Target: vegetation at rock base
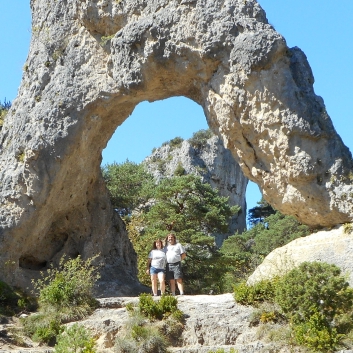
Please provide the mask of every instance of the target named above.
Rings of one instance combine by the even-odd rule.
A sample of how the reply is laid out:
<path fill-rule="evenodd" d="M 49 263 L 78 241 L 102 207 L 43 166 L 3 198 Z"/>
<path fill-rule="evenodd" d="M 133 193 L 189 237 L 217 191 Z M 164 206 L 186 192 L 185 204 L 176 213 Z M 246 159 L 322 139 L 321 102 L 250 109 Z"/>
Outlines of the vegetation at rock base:
<path fill-rule="evenodd" d="M 251 286 L 243 284 L 234 287 L 234 294 L 235 300 L 244 305 L 257 305 L 261 302 L 267 301 L 277 304 L 280 312 L 266 312 L 262 314 L 266 320 L 282 315 L 288 320 L 292 331 L 292 338 L 296 344 L 305 346 L 315 352 L 330 352 L 342 346 L 342 343 L 347 336 L 352 334 L 353 324 L 353 290 L 341 275 L 338 266 L 316 262 L 304 262 L 298 267 L 293 269 L 282 277 L 271 280 L 263 281 Z"/>
<path fill-rule="evenodd" d="M 93 285 L 99 277 L 98 270 L 92 263 L 95 257 L 83 261 L 79 255 L 77 258 L 67 260 L 64 258 L 61 259 L 59 268 L 51 268 L 46 273 L 42 272 L 42 278 L 38 280 L 33 280 L 34 289 L 39 293 L 39 308 L 38 312 L 22 319 L 23 328 L 25 333 L 35 341 L 42 342 L 51 345 L 55 345 L 57 336 L 64 330 L 62 324 L 72 321 L 78 320 L 90 314 L 97 307 L 97 303 L 92 294 Z"/>
<path fill-rule="evenodd" d="M 117 336 L 114 349 L 115 353 L 133 353 L 137 352 L 144 353 L 163 353 L 167 352 L 167 347 L 177 342 L 181 335 L 183 328 L 184 315 L 177 307 L 178 302 L 176 297 L 167 295 L 163 295 L 160 300 L 156 300 L 149 294 L 140 294 L 139 301 L 137 308 L 130 306 L 127 308 L 130 313 L 130 319 L 126 325 L 125 331 Z"/>

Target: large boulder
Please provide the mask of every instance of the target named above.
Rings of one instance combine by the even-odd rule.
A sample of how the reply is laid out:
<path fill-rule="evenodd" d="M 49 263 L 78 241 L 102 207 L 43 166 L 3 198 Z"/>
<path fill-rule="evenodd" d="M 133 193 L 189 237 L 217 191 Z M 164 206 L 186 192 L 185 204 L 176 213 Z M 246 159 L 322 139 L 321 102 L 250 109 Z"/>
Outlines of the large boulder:
<path fill-rule="evenodd" d="M 352 235 L 346 226 L 342 226 L 329 230 L 323 230 L 305 237 L 296 239 L 282 247 L 273 250 L 256 269 L 248 279 L 247 284 L 253 284 L 264 279 L 269 279 L 274 277 L 283 275 L 290 270 L 304 262 L 312 262 L 316 261 L 337 265 L 341 270 L 341 275 L 346 276 L 349 283 L 353 288 L 353 264 L 351 260 L 353 255 L 353 239 Z"/>
<path fill-rule="evenodd" d="M 83 0 L 61 1 L 31 0 L 32 17 L 32 38 L 19 92 L 6 118 L 0 134 L 0 260 L 1 278 L 13 284 L 27 286 L 38 271 L 58 262 L 63 253 L 86 258 L 97 254 L 103 277 L 117 282 L 136 281 L 136 263 L 133 250 L 110 204 L 100 169 L 102 151 L 117 127 L 127 119 L 137 104 L 145 100 L 152 101 L 182 95 L 202 105 L 210 128 L 221 137 L 248 178 L 259 184 L 267 201 L 282 213 L 294 215 L 304 223 L 312 225 L 331 225 L 352 221 L 352 159 L 350 153 L 337 134 L 327 113 L 322 99 L 314 94 L 312 72 L 303 52 L 297 48 L 288 48 L 284 39 L 267 21 L 265 13 L 255 0 L 184 0 L 180 2 L 164 0 Z"/>

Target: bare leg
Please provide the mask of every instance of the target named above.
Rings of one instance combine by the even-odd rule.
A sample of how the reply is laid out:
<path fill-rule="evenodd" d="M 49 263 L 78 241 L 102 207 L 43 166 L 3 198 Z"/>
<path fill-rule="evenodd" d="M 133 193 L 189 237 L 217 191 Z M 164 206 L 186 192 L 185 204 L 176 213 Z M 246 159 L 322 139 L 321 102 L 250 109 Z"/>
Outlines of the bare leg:
<path fill-rule="evenodd" d="M 163 272 L 159 272 L 158 275 L 159 282 L 160 284 L 160 288 L 161 294 L 162 296 L 165 292 L 165 274 Z"/>
<path fill-rule="evenodd" d="M 184 293 L 184 289 L 183 282 L 182 278 L 180 278 L 175 281 L 177 281 L 177 285 L 180 293 L 182 296 Z"/>
<path fill-rule="evenodd" d="M 172 295 L 175 295 L 175 281 L 176 280 L 172 279 L 170 280 L 170 284 Z"/>
<path fill-rule="evenodd" d="M 157 276 L 158 275 L 155 274 L 151 275 L 152 290 L 153 294 L 153 295 L 157 295 L 157 284 L 158 284 L 157 280 Z"/>

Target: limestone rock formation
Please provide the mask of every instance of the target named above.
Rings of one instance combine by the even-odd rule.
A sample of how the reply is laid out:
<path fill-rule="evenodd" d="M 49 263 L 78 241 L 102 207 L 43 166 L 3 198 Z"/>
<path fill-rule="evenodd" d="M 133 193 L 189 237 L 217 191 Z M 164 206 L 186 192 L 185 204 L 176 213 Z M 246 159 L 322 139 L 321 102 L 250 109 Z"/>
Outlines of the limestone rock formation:
<path fill-rule="evenodd" d="M 56 264 L 61 254 L 89 256 L 99 253 L 103 277 L 121 284 L 120 278 L 136 279 L 132 248 L 127 238 L 120 231 L 119 221 L 111 208 L 100 170 L 101 153 L 116 128 L 127 119 L 137 104 L 145 100 L 151 101 L 182 95 L 202 105 L 210 128 L 222 138 L 248 178 L 259 184 L 267 201 L 282 213 L 294 215 L 304 223 L 314 225 L 331 225 L 352 221 L 352 156 L 335 131 L 321 98 L 315 95 L 313 88 L 314 78 L 304 53 L 299 48 L 288 48 L 284 38 L 268 23 L 265 13 L 255 0 L 183 0 L 179 2 L 167 0 L 65 0 L 59 1 L 31 0 L 32 20 L 32 38 L 19 92 L 6 118 L 0 134 L 0 257 L 1 279 L 25 287 L 36 274 L 51 263 Z"/>
<path fill-rule="evenodd" d="M 306 261 L 312 262 L 315 261 L 324 262 L 338 266 L 341 270 L 342 275 L 347 276 L 347 280 L 352 288 L 353 286 L 353 265 L 351 260 L 353 255 L 353 237 L 349 232 L 345 232 L 345 225 L 331 230 L 323 230 L 305 237 L 296 239 L 282 247 L 273 250 L 256 269 L 252 275 L 248 279 L 248 283 L 252 284 L 264 279 L 272 278 L 277 275 L 282 275 L 291 269 Z"/>
<path fill-rule="evenodd" d="M 231 219 L 228 236 L 233 234 L 237 231 L 240 233 L 246 229 L 246 201 L 245 197 L 248 180 L 244 175 L 229 150 L 225 149 L 221 139 L 216 136 L 212 136 L 196 146 L 189 140 L 184 140 L 175 146 L 168 143 L 157 149 L 143 161 L 147 171 L 153 175 L 157 180 L 175 175 L 178 168 L 182 168 L 186 174 L 191 174 L 198 175 L 207 183 L 218 190 L 222 196 L 229 198 L 229 204 L 232 206 L 237 205 L 241 207 L 241 211 Z M 220 247 L 227 234 L 216 236 L 216 244 Z"/>

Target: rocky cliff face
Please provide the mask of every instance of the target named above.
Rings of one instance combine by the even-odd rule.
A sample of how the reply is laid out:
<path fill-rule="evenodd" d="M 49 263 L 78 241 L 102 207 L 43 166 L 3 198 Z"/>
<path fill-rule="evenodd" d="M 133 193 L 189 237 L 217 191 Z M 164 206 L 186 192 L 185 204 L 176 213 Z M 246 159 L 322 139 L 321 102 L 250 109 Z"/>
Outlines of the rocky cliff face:
<path fill-rule="evenodd" d="M 186 174 L 192 174 L 199 175 L 203 180 L 219 191 L 221 195 L 229 198 L 229 205 L 237 205 L 241 207 L 241 211 L 231 219 L 230 225 L 229 234 L 219 234 L 216 238 L 216 244 L 220 247 L 224 239 L 237 231 L 240 233 L 246 229 L 246 201 L 245 197 L 248 180 L 242 172 L 239 166 L 235 161 L 230 151 L 225 148 L 220 138 L 216 136 L 203 140 L 203 143 L 196 145 L 187 139 L 174 146 L 168 143 L 157 149 L 148 157 L 143 161 L 148 172 L 152 174 L 157 180 L 175 175 L 178 168 L 182 168 Z"/>
<path fill-rule="evenodd" d="M 284 39 L 267 21 L 265 13 L 255 0 L 154 1 L 134 0 L 65 0 L 59 1 L 31 0 L 32 19 L 32 39 L 19 92 L 6 118 L 0 134 L 0 260 L 1 278 L 13 284 L 27 286 L 38 271 L 57 261 L 61 254 L 89 256 L 100 254 L 103 275 L 119 283 L 122 272 L 134 279 L 135 266 L 131 244 L 121 231 L 110 204 L 100 171 L 101 153 L 115 130 L 128 117 L 139 102 L 146 100 L 152 101 L 181 95 L 192 99 L 203 107 L 209 126 L 224 142 L 248 178 L 259 184 L 267 201 L 282 213 L 294 215 L 306 224 L 327 226 L 351 221 L 353 213 L 352 156 L 335 131 L 321 98 L 315 95 L 313 88 L 314 77 L 304 54 L 299 48 L 288 48 Z M 5 267 L 8 263 L 15 264 L 8 272 Z"/>

